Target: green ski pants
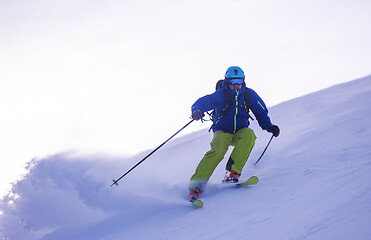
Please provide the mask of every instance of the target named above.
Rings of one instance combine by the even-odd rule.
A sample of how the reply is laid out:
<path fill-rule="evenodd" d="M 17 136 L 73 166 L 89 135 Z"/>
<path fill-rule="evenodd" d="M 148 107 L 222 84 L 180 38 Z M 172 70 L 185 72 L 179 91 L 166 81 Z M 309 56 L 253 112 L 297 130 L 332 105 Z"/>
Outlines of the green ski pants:
<path fill-rule="evenodd" d="M 226 133 L 222 131 L 215 131 L 212 142 L 210 143 L 211 149 L 206 153 L 201 161 L 198 165 L 194 174 L 191 178 L 190 188 L 194 188 L 200 184 L 204 185 L 208 181 L 218 164 L 223 160 L 225 155 L 228 150 L 229 146 L 235 146 L 228 161 L 226 168 L 228 170 L 232 170 L 241 173 L 242 169 L 246 163 L 249 156 L 255 144 L 256 136 L 252 129 L 246 127 L 241 129 L 234 134 Z"/>

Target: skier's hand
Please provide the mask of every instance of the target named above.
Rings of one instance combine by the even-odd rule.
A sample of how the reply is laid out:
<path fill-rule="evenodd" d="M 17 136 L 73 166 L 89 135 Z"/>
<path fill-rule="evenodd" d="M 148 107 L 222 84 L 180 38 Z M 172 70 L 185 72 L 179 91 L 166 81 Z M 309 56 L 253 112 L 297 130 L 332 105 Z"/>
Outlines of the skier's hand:
<path fill-rule="evenodd" d="M 196 111 L 192 112 L 192 119 L 197 120 L 203 119 L 201 118 L 204 117 L 204 113 L 200 110 L 194 110 Z"/>
<path fill-rule="evenodd" d="M 274 137 L 278 137 L 280 133 L 280 130 L 278 126 L 274 125 L 272 125 L 267 131 L 272 133 Z"/>

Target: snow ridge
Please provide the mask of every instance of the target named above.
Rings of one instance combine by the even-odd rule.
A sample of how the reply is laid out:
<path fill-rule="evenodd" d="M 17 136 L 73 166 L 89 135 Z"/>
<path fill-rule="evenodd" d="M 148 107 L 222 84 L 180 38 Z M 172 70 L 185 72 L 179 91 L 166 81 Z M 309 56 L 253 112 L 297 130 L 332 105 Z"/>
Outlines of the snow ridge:
<path fill-rule="evenodd" d="M 204 239 L 228 239 L 232 236 L 239 239 L 368 239 L 371 234 L 369 226 L 371 219 L 371 185 L 369 178 L 371 171 L 371 107 L 371 75 L 285 102 L 269 109 L 272 122 L 281 127 L 281 135 L 273 140 L 265 155 L 257 166 L 253 165 L 271 136 L 253 122 L 252 126 L 258 138 L 256 145 L 242 174 L 242 179 L 256 174 L 260 180 L 259 184 L 245 189 L 226 188 L 219 184 L 224 174 L 225 160 L 219 165 L 211 179 L 204 196 L 204 209 L 195 209 L 186 201 L 188 180 L 203 155 L 208 149 L 212 135 L 207 129 L 174 139 L 131 173 L 121 180 L 118 187 L 110 187 L 111 179 L 116 178 L 132 166 L 150 151 L 125 159 L 115 156 L 100 155 L 80 156 L 75 153 L 65 153 L 30 161 L 28 174 L 14 185 L 11 193 L 0 202 L 0 239 L 80 239 L 110 239 L 187 239 L 191 238 Z"/>

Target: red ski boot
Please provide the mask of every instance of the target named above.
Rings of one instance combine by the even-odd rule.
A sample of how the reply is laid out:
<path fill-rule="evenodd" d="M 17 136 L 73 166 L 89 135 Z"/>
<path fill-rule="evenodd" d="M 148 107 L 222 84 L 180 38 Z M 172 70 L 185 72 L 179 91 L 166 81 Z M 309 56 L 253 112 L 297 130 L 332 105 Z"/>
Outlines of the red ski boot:
<path fill-rule="evenodd" d="M 224 180 L 221 182 L 226 183 L 237 183 L 239 180 L 240 175 L 239 173 L 235 171 L 231 171 L 227 170 Z"/>

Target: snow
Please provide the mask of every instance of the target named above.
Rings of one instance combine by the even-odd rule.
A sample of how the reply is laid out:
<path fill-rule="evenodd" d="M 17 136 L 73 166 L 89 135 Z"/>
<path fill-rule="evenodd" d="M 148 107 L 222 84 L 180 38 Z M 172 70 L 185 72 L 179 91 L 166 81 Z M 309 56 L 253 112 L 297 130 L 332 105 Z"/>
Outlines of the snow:
<path fill-rule="evenodd" d="M 188 181 L 199 161 L 208 149 L 212 134 L 205 129 L 185 136 L 173 139 L 120 181 L 118 186 L 110 187 L 112 179 L 116 179 L 153 150 L 149 150 L 129 158 L 100 154 L 85 156 L 74 152 L 62 153 L 30 161 L 27 175 L 12 186 L 12 191 L 1 201 L 0 230 L 0 239 L 65 239 L 100 239 L 104 240 L 127 239 L 272 239 L 371 239 L 371 183 L 369 179 L 371 172 L 371 106 L 371 75 L 285 102 L 270 108 L 270 115 L 273 122 L 281 127 L 281 135 L 273 140 L 266 153 L 258 165 L 254 164 L 269 140 L 270 134 L 260 129 L 255 121 L 252 126 L 258 138 L 254 149 L 242 173 L 243 179 L 255 174 L 261 180 L 258 184 L 245 189 L 238 189 L 220 184 L 229 152 L 215 171 L 203 197 L 204 207 L 197 210 L 187 202 L 187 191 Z"/>

